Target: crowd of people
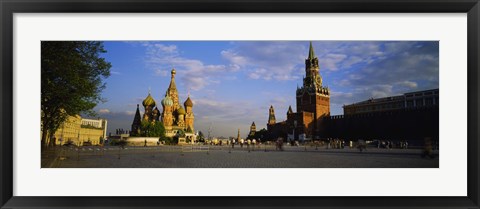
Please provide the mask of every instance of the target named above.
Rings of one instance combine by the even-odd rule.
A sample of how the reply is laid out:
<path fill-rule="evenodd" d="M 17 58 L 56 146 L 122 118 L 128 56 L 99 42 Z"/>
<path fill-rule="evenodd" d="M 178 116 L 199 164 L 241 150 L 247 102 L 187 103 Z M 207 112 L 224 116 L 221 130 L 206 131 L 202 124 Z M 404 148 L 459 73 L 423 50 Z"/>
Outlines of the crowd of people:
<path fill-rule="evenodd" d="M 347 148 L 352 149 L 357 149 L 361 152 L 367 150 L 367 147 L 381 149 L 408 149 L 412 147 L 407 140 L 371 140 L 367 141 L 362 139 L 354 140 L 346 140 L 338 138 L 329 138 L 321 140 L 309 141 L 285 140 L 282 138 L 277 138 L 279 139 L 262 142 L 256 139 L 245 139 L 235 140 L 235 139 L 212 141 L 206 142 L 207 145 L 215 145 L 219 146 L 226 145 L 231 146 L 232 149 L 239 145 L 241 149 L 246 146 L 249 150 L 253 148 L 258 147 L 261 145 L 273 145 L 277 151 L 283 151 L 285 146 L 305 146 L 305 148 L 314 146 L 317 151 L 320 146 L 326 149 L 343 149 Z M 413 148 L 419 148 L 424 150 L 422 156 L 426 156 L 433 157 L 433 151 L 438 149 L 438 142 L 434 141 L 430 138 L 424 140 L 424 145 L 418 144 Z"/>

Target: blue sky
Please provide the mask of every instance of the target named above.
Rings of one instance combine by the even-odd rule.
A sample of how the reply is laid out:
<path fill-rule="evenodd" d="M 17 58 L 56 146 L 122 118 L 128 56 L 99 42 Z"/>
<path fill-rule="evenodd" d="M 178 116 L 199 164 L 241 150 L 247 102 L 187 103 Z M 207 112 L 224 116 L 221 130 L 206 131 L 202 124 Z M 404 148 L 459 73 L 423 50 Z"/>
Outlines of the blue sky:
<path fill-rule="evenodd" d="M 149 88 L 154 99 L 159 103 L 163 98 L 170 81 L 170 72 L 173 66 L 177 71 L 176 82 L 182 104 L 189 93 L 194 103 L 195 129 L 207 133 L 211 125 L 213 136 L 236 136 L 239 127 L 244 138 L 247 134 L 251 123 L 255 121 L 258 130 L 266 127 L 269 106 L 274 105 L 277 121 L 285 120 L 289 104 L 295 112 L 295 93 L 297 85 L 301 86 L 305 70 L 304 62 L 308 55 L 309 41 L 160 41 L 142 42 L 138 41 L 128 42 L 108 41 L 103 43 L 107 52 L 103 56 L 112 63 L 111 76 L 104 81 L 108 84 L 102 94 L 106 101 L 95 108 L 99 116 L 108 120 L 108 131 L 114 133 L 117 128 L 130 129 L 136 107 L 148 94 Z M 435 41 L 313 41 L 315 53 L 319 59 L 320 73 L 323 78 L 323 85 L 327 85 L 331 91 L 331 115 L 343 114 L 342 105 L 369 99 L 402 94 L 406 92 L 430 89 L 439 87 L 439 42 Z"/>

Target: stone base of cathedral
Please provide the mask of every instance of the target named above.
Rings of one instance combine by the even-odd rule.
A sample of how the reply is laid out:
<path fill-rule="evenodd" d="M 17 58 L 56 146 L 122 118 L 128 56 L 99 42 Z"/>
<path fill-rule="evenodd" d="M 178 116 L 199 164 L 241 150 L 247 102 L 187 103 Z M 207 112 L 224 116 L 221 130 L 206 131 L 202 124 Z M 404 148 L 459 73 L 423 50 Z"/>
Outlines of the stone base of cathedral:
<path fill-rule="evenodd" d="M 128 137 L 126 138 L 127 144 L 127 146 L 155 146 L 159 145 L 156 143 L 159 141 L 159 137 Z"/>
<path fill-rule="evenodd" d="M 185 137 L 179 137 L 178 140 L 178 145 L 185 145 L 189 144 L 189 142 L 188 144 Z"/>

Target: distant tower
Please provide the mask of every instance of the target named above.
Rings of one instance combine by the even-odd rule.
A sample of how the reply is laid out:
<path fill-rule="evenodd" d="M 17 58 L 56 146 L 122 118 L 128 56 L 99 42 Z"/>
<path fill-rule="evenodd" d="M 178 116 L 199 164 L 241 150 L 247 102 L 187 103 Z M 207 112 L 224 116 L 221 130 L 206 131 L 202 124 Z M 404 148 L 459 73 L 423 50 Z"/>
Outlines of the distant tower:
<path fill-rule="evenodd" d="M 321 87 L 322 85 L 322 78 L 319 73 L 319 68 L 318 59 L 315 55 L 313 47 L 312 42 L 310 42 L 309 53 L 308 57 L 305 61 L 305 67 L 306 75 L 304 79 L 304 86 L 311 87 Z"/>
<path fill-rule="evenodd" d="M 135 115 L 133 122 L 131 126 L 131 135 L 134 136 L 139 135 L 140 133 L 141 122 L 141 118 L 139 108 L 139 104 L 137 104 L 137 107 Z"/>
<path fill-rule="evenodd" d="M 269 117 L 267 126 L 268 125 L 272 125 L 276 123 L 275 115 L 273 106 L 271 105 L 270 109 L 269 110 Z"/>
<path fill-rule="evenodd" d="M 300 125 L 304 127 L 304 132 L 308 138 L 309 137 L 317 136 L 322 130 L 322 120 L 321 118 L 330 116 L 330 89 L 322 84 L 322 78 L 319 72 L 319 66 L 318 59 L 315 55 L 312 42 L 310 42 L 309 52 L 308 57 L 305 61 L 305 77 L 303 80 L 303 86 L 297 89 L 296 93 L 297 113 L 299 115 Z"/>
<path fill-rule="evenodd" d="M 186 112 L 185 119 L 185 125 L 187 132 L 194 132 L 194 118 L 193 107 L 193 103 L 189 96 L 188 96 L 187 100 L 184 103 L 185 108 Z"/>
<path fill-rule="evenodd" d="M 249 137 L 252 138 L 255 136 L 256 130 L 256 126 L 254 122 L 252 122 L 250 129 Z"/>
<path fill-rule="evenodd" d="M 287 112 L 287 116 L 291 114 L 293 114 L 293 111 L 290 105 L 289 108 Z"/>
<path fill-rule="evenodd" d="M 240 138 L 241 140 L 240 135 L 240 129 L 238 129 L 237 140 L 237 142 L 240 142 Z"/>

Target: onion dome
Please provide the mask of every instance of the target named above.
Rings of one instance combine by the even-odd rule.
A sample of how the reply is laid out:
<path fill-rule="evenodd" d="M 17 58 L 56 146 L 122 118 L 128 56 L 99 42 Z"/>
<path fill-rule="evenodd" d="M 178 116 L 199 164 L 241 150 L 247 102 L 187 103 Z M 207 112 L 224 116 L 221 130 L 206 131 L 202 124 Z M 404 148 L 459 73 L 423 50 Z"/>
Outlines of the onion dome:
<path fill-rule="evenodd" d="M 159 112 L 158 108 L 156 107 L 153 111 L 154 114 L 158 114 Z"/>
<path fill-rule="evenodd" d="M 149 106 L 153 106 L 151 107 L 155 106 L 155 100 L 151 97 L 150 92 L 144 101 L 143 99 L 143 103 L 142 103 L 144 107 Z"/>
<path fill-rule="evenodd" d="M 186 113 L 185 109 L 182 107 L 180 107 L 177 111 L 178 114 L 181 115 L 185 115 Z"/>
<path fill-rule="evenodd" d="M 163 106 L 173 106 L 173 101 L 167 94 L 166 97 L 161 101 L 163 102 L 161 102 Z"/>
<path fill-rule="evenodd" d="M 185 102 L 184 101 L 184 106 L 187 107 L 193 107 L 193 103 L 190 98 L 189 96 Z"/>

